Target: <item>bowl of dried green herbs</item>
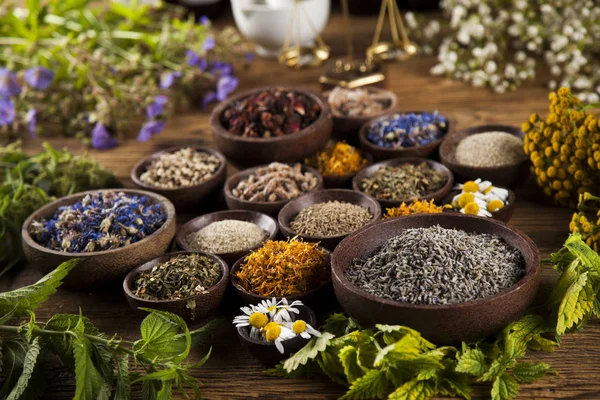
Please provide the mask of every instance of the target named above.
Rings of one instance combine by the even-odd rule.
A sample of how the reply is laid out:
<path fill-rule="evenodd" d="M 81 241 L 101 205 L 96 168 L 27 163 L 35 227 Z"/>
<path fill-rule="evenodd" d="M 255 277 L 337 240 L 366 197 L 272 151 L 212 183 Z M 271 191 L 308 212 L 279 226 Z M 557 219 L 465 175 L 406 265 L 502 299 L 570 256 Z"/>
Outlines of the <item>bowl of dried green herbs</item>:
<path fill-rule="evenodd" d="M 219 257 L 208 253 L 183 251 L 165 254 L 150 261 L 132 270 L 125 278 L 123 282 L 123 289 L 129 305 L 136 310 L 141 307 L 151 308 L 175 313 L 188 321 L 204 320 L 214 314 L 224 298 L 229 279 L 229 266 Z"/>

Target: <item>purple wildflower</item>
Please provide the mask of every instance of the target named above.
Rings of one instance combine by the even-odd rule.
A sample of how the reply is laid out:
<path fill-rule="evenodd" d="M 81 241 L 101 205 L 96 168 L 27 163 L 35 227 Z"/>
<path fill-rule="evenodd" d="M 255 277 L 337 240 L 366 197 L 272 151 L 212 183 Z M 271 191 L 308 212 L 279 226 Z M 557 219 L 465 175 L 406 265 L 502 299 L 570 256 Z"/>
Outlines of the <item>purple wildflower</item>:
<path fill-rule="evenodd" d="M 158 134 L 163 130 L 165 126 L 165 122 L 161 121 L 153 120 L 154 121 L 149 121 L 144 124 L 141 129 L 138 135 L 137 139 L 140 141 L 145 142 L 149 140 L 152 136 Z"/>
<path fill-rule="evenodd" d="M 153 119 L 161 115 L 163 111 L 164 106 L 168 100 L 167 96 L 163 95 L 159 95 L 154 97 L 153 102 L 147 106 L 146 111 L 148 118 Z"/>
<path fill-rule="evenodd" d="M 218 101 L 223 101 L 227 98 L 228 94 L 232 92 L 237 88 L 239 81 L 236 77 L 232 76 L 223 76 L 218 79 L 217 86 L 216 97 Z"/>
<path fill-rule="evenodd" d="M 27 83 L 33 88 L 37 90 L 44 90 L 48 88 L 52 82 L 54 77 L 53 71 L 43 67 L 33 67 L 26 70 L 24 74 L 24 78 Z"/>
<path fill-rule="evenodd" d="M 175 71 L 171 72 L 168 72 L 162 75 L 161 78 L 160 85 L 159 85 L 161 89 L 167 89 L 169 88 L 175 83 L 176 79 L 180 78 L 183 74 L 179 71 Z"/>
<path fill-rule="evenodd" d="M 233 71 L 233 65 L 230 63 L 225 62 L 221 61 L 216 61 L 211 63 L 211 74 L 218 74 L 222 76 L 228 75 L 232 75 Z"/>
<path fill-rule="evenodd" d="M 13 72 L 6 68 L 0 68 L 0 96 L 5 97 L 17 96 L 21 93 L 21 88 L 17 80 L 16 76 Z"/>
<path fill-rule="evenodd" d="M 204 26 L 208 26 L 210 23 L 210 22 L 209 18 L 205 15 L 204 15 L 199 18 L 199 23 Z"/>
<path fill-rule="evenodd" d="M 187 60 L 189 65 L 192 66 L 198 67 L 202 71 L 206 70 L 207 66 L 207 61 L 203 58 L 197 53 L 191 50 L 187 50 L 186 53 Z"/>
<path fill-rule="evenodd" d="M 100 122 L 97 122 L 92 131 L 91 146 L 96 149 L 107 149 L 115 147 L 117 143 L 116 139 L 110 136 L 109 132 L 106 129 Z"/>
<path fill-rule="evenodd" d="M 213 36 L 210 36 L 205 39 L 205 40 L 202 47 L 203 50 L 206 51 L 212 50 L 215 46 L 215 40 Z"/>
<path fill-rule="evenodd" d="M 203 99 L 201 105 L 202 109 L 204 109 L 211 103 L 216 100 L 217 96 L 216 92 L 208 92 Z"/>
<path fill-rule="evenodd" d="M 0 99 L 0 126 L 9 124 L 14 121 L 16 114 L 14 103 L 9 98 Z"/>
<path fill-rule="evenodd" d="M 249 63 L 255 60 L 256 54 L 252 52 L 246 52 L 244 56 L 244 60 Z"/>
<path fill-rule="evenodd" d="M 37 113 L 36 109 L 32 108 L 30 109 L 29 109 L 26 115 L 25 119 L 28 124 L 28 130 L 31 137 L 34 138 L 36 137 L 36 129 L 37 119 L 36 117 Z"/>

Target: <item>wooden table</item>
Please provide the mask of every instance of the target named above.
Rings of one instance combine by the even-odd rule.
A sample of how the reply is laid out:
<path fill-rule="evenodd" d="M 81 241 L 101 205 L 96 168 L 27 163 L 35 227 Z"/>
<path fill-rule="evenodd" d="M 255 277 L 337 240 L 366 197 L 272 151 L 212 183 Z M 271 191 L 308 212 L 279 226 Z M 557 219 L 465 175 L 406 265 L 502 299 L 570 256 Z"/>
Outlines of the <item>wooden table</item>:
<path fill-rule="evenodd" d="M 387 87 L 398 95 L 400 110 L 437 110 L 457 120 L 459 128 L 484 123 L 500 123 L 520 125 L 532 112 L 547 113 L 547 90 L 541 82 L 530 83 L 512 93 L 497 95 L 485 89 L 475 89 L 462 83 L 431 76 L 428 71 L 436 60 L 430 57 L 419 57 L 411 61 L 386 65 Z M 203 383 L 205 397 L 211 399 L 261 398 L 266 399 L 312 399 L 335 398 L 344 393 L 344 388 L 328 381 L 314 380 L 285 380 L 262 376 L 263 367 L 242 351 L 233 326 L 227 321 L 220 325 L 213 336 L 193 352 L 193 359 L 199 359 L 211 345 L 213 349 L 209 362 L 193 374 Z M 553 353 L 529 353 L 527 359 L 548 362 L 560 375 L 548 377 L 533 385 L 523 385 L 520 398 L 590 398 L 600 399 L 600 321 L 596 320 L 589 323 L 583 332 L 565 336 L 561 347 Z M 77 313 L 79 308 L 103 331 L 111 335 L 116 332 L 125 339 L 138 338 L 141 318 L 129 308 L 121 291 L 117 288 L 112 292 L 72 292 L 61 290 L 38 310 L 38 320 L 43 321 L 55 313 Z M 169 146 L 212 143 L 208 123 L 209 111 L 190 111 L 178 115 L 170 120 L 164 133 L 147 143 L 128 140 L 115 150 L 91 153 L 130 187 L 129 171 L 136 161 L 146 155 Z M 560 248 L 568 233 L 568 225 L 572 211 L 542 204 L 532 183 L 517 190 L 517 207 L 511 223 L 529 235 L 539 247 L 543 257 Z M 249 70 L 240 72 L 241 89 L 280 84 L 320 90 L 316 80 L 322 71 L 310 70 L 299 72 L 286 69 L 275 62 L 257 59 Z M 72 399 L 75 381 L 56 365 L 49 372 L 48 399 Z M 0 281 L 0 291 L 10 290 L 36 281 L 42 275 L 30 266 L 26 266 Z M 334 15 L 324 36 L 337 56 L 343 51 L 342 18 Z M 369 44 L 374 26 L 374 17 L 356 18 L 356 49 L 364 48 Z M 556 282 L 557 275 L 549 266 L 543 272 L 542 295 Z M 83 151 L 77 142 L 60 138 L 50 140 L 55 146 L 66 146 L 78 152 Z M 40 141 L 26 142 L 26 149 L 31 152 L 38 151 Z M 483 398 L 490 396 L 488 387 L 478 387 L 476 391 Z M 193 216 L 180 216 L 181 223 Z"/>

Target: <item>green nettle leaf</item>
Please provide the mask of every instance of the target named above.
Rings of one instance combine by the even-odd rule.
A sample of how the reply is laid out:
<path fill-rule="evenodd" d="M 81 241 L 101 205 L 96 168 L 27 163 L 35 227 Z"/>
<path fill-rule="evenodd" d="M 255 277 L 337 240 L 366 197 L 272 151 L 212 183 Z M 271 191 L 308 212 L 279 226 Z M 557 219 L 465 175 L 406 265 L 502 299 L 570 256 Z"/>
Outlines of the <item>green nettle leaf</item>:
<path fill-rule="evenodd" d="M 158 392 L 156 398 L 158 400 L 171 400 L 172 398 L 172 388 L 173 384 L 172 381 L 163 381 L 161 387 L 161 388 Z"/>
<path fill-rule="evenodd" d="M 129 371 L 129 355 L 124 355 L 119 357 L 116 364 L 117 370 L 117 376 L 115 393 L 114 400 L 129 400 L 131 395 L 131 385 Z"/>
<path fill-rule="evenodd" d="M 192 338 L 187 325 L 182 318 L 174 314 L 162 311 L 144 308 L 140 308 L 151 313 L 143 320 L 141 327 L 141 332 L 142 340 L 138 341 L 134 347 L 134 351 L 140 351 L 142 355 L 150 359 L 171 360 L 177 362 L 181 361 L 187 357 L 191 348 Z M 183 331 L 184 342 L 183 351 L 181 351 L 181 340 L 176 340 L 176 337 L 180 330 Z M 174 354 L 177 350 L 179 353 Z"/>
<path fill-rule="evenodd" d="M 420 352 L 420 343 L 419 338 L 411 335 L 406 335 L 396 342 L 385 347 L 378 352 L 374 362 L 374 366 L 378 367 L 387 363 L 388 364 L 403 360 L 414 359 Z"/>
<path fill-rule="evenodd" d="M 376 327 L 379 330 L 385 333 L 384 338 L 384 342 L 389 345 L 398 341 L 406 336 L 410 336 L 414 338 L 419 341 L 419 346 L 423 349 L 432 349 L 436 347 L 435 345 L 423 338 L 419 332 L 410 328 L 404 326 L 396 325 L 387 325 L 377 324 Z"/>
<path fill-rule="evenodd" d="M 353 383 L 357 379 L 363 376 L 365 372 L 358 364 L 358 351 L 355 347 L 351 346 L 346 346 L 339 351 L 339 358 L 344 368 L 344 372 L 346 376 L 348 383 Z"/>
<path fill-rule="evenodd" d="M 143 381 L 142 384 L 142 399 L 145 400 L 156 400 L 158 389 L 159 391 L 160 385 L 158 382 L 151 381 Z"/>
<path fill-rule="evenodd" d="M 509 332 L 515 340 L 527 342 L 536 335 L 547 332 L 553 332 L 553 330 L 545 320 L 540 315 L 529 314 L 524 316 L 516 322 L 510 324 L 505 330 Z"/>
<path fill-rule="evenodd" d="M 506 374 L 502 374 L 496 378 L 493 384 L 491 393 L 492 397 L 492 400 L 510 400 L 516 398 L 519 392 L 519 385 L 516 381 L 512 376 Z"/>
<path fill-rule="evenodd" d="M 354 381 L 345 395 L 340 398 L 340 400 L 363 400 L 379 398 L 383 398 L 389 391 L 390 383 L 386 375 L 386 371 L 378 369 L 373 369 L 358 379 Z"/>
<path fill-rule="evenodd" d="M 83 321 L 75 327 L 76 336 L 73 342 L 73 353 L 75 361 L 76 392 L 73 400 L 95 400 L 101 398 L 109 398 L 110 394 L 111 385 L 105 381 L 100 373 L 92 361 L 93 347 L 89 339 L 84 336 L 84 325 Z M 108 387 L 108 394 L 106 393 Z"/>
<path fill-rule="evenodd" d="M 544 363 L 540 363 L 520 362 L 515 365 L 512 371 L 513 376 L 518 382 L 523 383 L 532 383 L 544 377 L 546 373 L 552 371 L 552 369 L 549 364 Z"/>
<path fill-rule="evenodd" d="M 589 270 L 595 272 L 596 275 L 600 275 L 600 256 L 584 242 L 579 235 L 570 235 L 563 246 L 568 249 L 572 254 L 577 256 Z"/>
<path fill-rule="evenodd" d="M 18 400 L 26 390 L 35 368 L 42 349 L 41 347 L 39 338 L 35 338 L 30 344 L 24 356 L 23 365 L 21 374 L 12 390 L 6 399 L 7 400 Z"/>
<path fill-rule="evenodd" d="M 548 299 L 548 304 L 553 305 L 559 305 L 564 298 L 568 290 L 573 284 L 577 279 L 579 275 L 578 268 L 581 262 L 578 258 L 572 261 L 569 265 L 562 273 L 559 279 L 553 288 L 551 294 Z"/>
<path fill-rule="evenodd" d="M 393 400 L 428 400 L 436 393 L 435 384 L 429 381 L 410 380 L 398 388 L 393 392 L 389 395 L 388 399 Z"/>
<path fill-rule="evenodd" d="M 573 254 L 566 248 L 564 247 L 556 253 L 552 253 L 550 257 L 550 261 L 555 267 L 558 271 L 562 273 L 566 267 L 570 265 L 577 257 Z"/>
<path fill-rule="evenodd" d="M 442 378 L 440 389 L 441 394 L 455 397 L 460 396 L 468 400 L 471 398 L 471 393 L 472 389 L 470 384 L 471 380 L 469 376 L 464 374 L 456 373 L 452 371 L 444 371 Z"/>
<path fill-rule="evenodd" d="M 556 332 L 560 335 L 564 334 L 567 329 L 571 328 L 579 322 L 586 318 L 587 314 L 591 313 L 594 305 L 595 292 L 588 283 L 588 271 L 579 276 L 575 282 L 571 285 L 565 294 L 564 298 L 560 304 L 558 312 L 557 321 Z"/>
<path fill-rule="evenodd" d="M 354 320 L 341 313 L 335 313 L 328 317 L 324 325 L 321 327 L 323 331 L 334 334 L 337 337 L 343 336 L 355 330 L 359 329 L 359 327 Z"/>
<path fill-rule="evenodd" d="M 3 374 L 5 378 L 2 386 L 0 389 L 0 399 L 5 399 L 9 394 L 19 378 L 22 369 L 25 361 L 25 356 L 27 352 L 27 343 L 20 338 L 9 340 L 4 342 L 2 348 L 2 354 Z"/>
<path fill-rule="evenodd" d="M 314 337 L 300 350 L 284 362 L 284 369 L 289 373 L 290 373 L 301 365 L 305 365 L 308 361 L 316 358 L 318 354 L 326 349 L 330 342 L 335 336 L 327 332 L 323 332 L 320 337 Z"/>
<path fill-rule="evenodd" d="M 335 349 L 328 348 L 324 351 L 320 352 L 316 360 L 318 365 L 325 374 L 334 382 L 341 385 L 347 386 L 348 384 L 343 365 L 342 364 Z"/>

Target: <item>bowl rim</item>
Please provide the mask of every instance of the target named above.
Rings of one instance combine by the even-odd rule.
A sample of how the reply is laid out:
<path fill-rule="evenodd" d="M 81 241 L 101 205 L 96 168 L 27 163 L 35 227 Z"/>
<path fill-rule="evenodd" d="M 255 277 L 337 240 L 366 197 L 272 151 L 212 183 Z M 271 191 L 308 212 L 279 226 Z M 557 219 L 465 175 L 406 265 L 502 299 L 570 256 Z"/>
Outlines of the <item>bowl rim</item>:
<path fill-rule="evenodd" d="M 209 120 L 209 126 L 214 134 L 230 140 L 244 143 L 263 144 L 284 143 L 296 140 L 298 138 L 311 135 L 317 126 L 323 124 L 328 119 L 332 119 L 329 103 L 316 93 L 308 89 L 300 88 L 294 88 L 287 85 L 271 85 L 247 90 L 230 97 L 225 101 L 218 104 L 211 113 Z M 225 110 L 231 106 L 234 102 L 238 101 L 260 92 L 269 90 L 282 90 L 300 93 L 309 97 L 319 105 L 321 111 L 316 120 L 306 127 L 295 133 L 276 137 L 264 138 L 246 137 L 234 135 L 228 132 L 221 122 L 221 117 Z"/>
<path fill-rule="evenodd" d="M 282 218 L 283 211 L 293 207 L 294 203 L 305 197 L 312 196 L 325 192 L 334 194 L 341 197 L 345 194 L 356 195 L 365 199 L 374 207 L 376 211 L 371 219 L 365 226 L 382 219 L 382 208 L 377 199 L 363 192 L 347 189 L 326 189 L 316 192 L 308 193 L 298 197 L 288 202 L 279 212 L 277 220 L 282 231 L 289 231 L 293 235 L 312 242 L 319 241 L 341 239 L 357 231 L 354 231 L 340 235 L 323 237 L 319 236 L 303 235 L 293 231 L 289 225 L 289 224 L 293 218 L 287 221 Z M 327 200 L 325 201 L 311 202 L 306 208 L 316 204 L 323 203 L 327 201 L 335 201 L 335 199 Z M 359 205 L 358 203 L 345 199 L 337 199 L 337 201 L 351 203 L 349 204 Z"/>
<path fill-rule="evenodd" d="M 193 190 L 214 182 L 220 179 L 222 174 L 226 172 L 227 162 L 223 154 L 218 151 L 207 146 L 197 145 L 191 145 L 187 146 L 172 146 L 166 149 L 154 153 L 139 160 L 131 169 L 130 176 L 135 185 L 150 191 L 158 191 L 168 193 L 173 193 L 180 192 L 184 190 Z M 144 182 L 140 179 L 142 173 L 146 171 L 149 163 L 155 159 L 166 153 L 173 153 L 176 151 L 185 148 L 191 148 L 199 152 L 207 153 L 215 156 L 219 158 L 220 164 L 216 171 L 206 180 L 197 184 L 188 186 L 184 186 L 173 188 L 165 188 L 148 184 Z"/>
<path fill-rule="evenodd" d="M 505 231 L 512 232 L 522 239 L 524 244 L 530 247 L 534 255 L 534 262 L 530 269 L 526 270 L 529 264 L 525 263 L 525 275 L 511 287 L 504 289 L 493 295 L 460 303 L 446 304 L 416 304 L 386 299 L 371 294 L 363 290 L 346 279 L 343 272 L 341 264 L 338 266 L 336 253 L 345 241 L 349 240 L 350 236 L 344 239 L 338 246 L 332 255 L 331 262 L 332 276 L 341 284 L 355 295 L 389 306 L 408 308 L 416 310 L 441 310 L 469 308 L 475 306 L 486 303 L 494 302 L 509 296 L 520 290 L 540 273 L 542 269 L 539 249 L 535 244 L 532 239 L 520 230 L 505 223 L 492 218 L 467 215 L 456 213 L 443 213 L 439 214 L 414 214 L 380 221 L 374 224 L 366 226 L 352 235 L 360 234 L 369 229 L 374 229 L 383 224 L 393 224 L 402 219 L 420 219 L 424 217 L 433 218 L 443 215 L 444 218 L 463 218 L 477 220 L 483 224 L 490 224 L 498 226 Z M 519 251 L 523 252 L 519 247 Z"/>
<path fill-rule="evenodd" d="M 125 277 L 122 284 L 125 295 L 140 302 L 144 302 L 150 304 L 174 304 L 205 296 L 211 295 L 222 285 L 229 280 L 229 267 L 221 258 L 213 254 L 201 252 L 187 251 L 175 251 L 166 253 L 132 269 Z M 155 262 L 161 263 L 167 261 L 178 255 L 191 255 L 193 254 L 201 255 L 212 259 L 220 265 L 222 271 L 222 275 L 218 282 L 212 286 L 204 293 L 197 294 L 180 299 L 163 300 L 151 299 L 144 299 L 135 295 L 129 287 L 129 282 L 132 282 L 139 273 L 152 268 L 148 265 Z"/>
<path fill-rule="evenodd" d="M 467 137 L 482 133 L 493 131 L 500 131 L 524 139 L 525 133 L 517 126 L 505 124 L 481 124 L 463 128 L 454 132 L 448 136 L 448 140 L 441 144 L 439 150 L 440 160 L 443 164 L 453 168 L 468 169 L 473 171 L 492 172 L 508 168 L 513 168 L 528 162 L 529 158 L 525 154 L 523 160 L 518 162 L 500 166 L 492 167 L 477 167 L 458 163 L 455 159 L 456 148 L 461 141 Z M 454 143 L 454 139 L 462 135 L 462 138 Z"/>
<path fill-rule="evenodd" d="M 373 86 L 357 87 L 349 90 L 366 89 L 371 92 L 379 93 L 387 95 L 390 101 L 389 106 L 384 109 L 380 112 L 372 115 L 364 116 L 347 116 L 339 115 L 334 112 L 334 109 L 329 102 L 329 95 L 333 89 L 331 89 L 321 92 L 325 100 L 330 107 L 332 117 L 338 119 L 345 120 L 362 121 L 369 122 L 375 119 L 390 113 L 397 107 L 398 103 L 398 97 L 395 93 L 390 90 L 383 88 Z"/>
<path fill-rule="evenodd" d="M 59 198 L 39 208 L 28 217 L 23 224 L 21 230 L 22 241 L 37 251 L 59 256 L 63 257 L 88 259 L 92 257 L 118 253 L 126 249 L 130 250 L 144 245 L 148 239 L 152 238 L 161 234 L 167 230 L 169 226 L 175 223 L 176 215 L 175 207 L 172 202 L 160 194 L 144 190 L 124 188 L 109 188 L 105 189 L 99 189 L 81 192 Z M 163 204 L 167 216 L 165 222 L 154 232 L 141 240 L 123 247 L 107 250 L 92 252 L 63 252 L 47 248 L 37 243 L 31 236 L 29 232 L 29 227 L 33 221 L 39 219 L 39 214 L 44 214 L 48 211 L 56 212 L 59 204 L 69 200 L 65 205 L 73 204 L 81 199 L 86 195 L 99 192 L 122 192 L 154 199 L 153 204 Z"/>
<path fill-rule="evenodd" d="M 265 217 L 272 221 L 275 227 L 275 229 L 271 232 L 266 230 L 269 234 L 268 236 L 259 246 L 250 248 L 242 249 L 237 251 L 221 253 L 207 253 L 209 254 L 213 254 L 219 257 L 225 257 L 232 256 L 238 253 L 246 253 L 249 251 L 259 248 L 266 240 L 274 240 L 279 232 L 279 226 L 277 220 L 271 216 L 254 210 L 236 209 L 238 210 L 226 210 L 218 211 L 201 215 L 190 220 L 180 227 L 177 232 L 175 238 L 177 246 L 187 252 L 195 252 L 189 248 L 183 236 L 184 228 L 190 226 L 195 222 L 201 219 L 211 216 L 219 216 L 231 215 L 231 218 L 227 218 L 215 220 L 203 226 L 201 229 L 215 222 L 221 221 L 225 219 L 232 219 L 241 221 L 245 221 L 235 215 L 247 214 L 245 215 L 252 215 L 258 217 Z M 194 233 L 200 231 L 194 229 Z"/>
<path fill-rule="evenodd" d="M 238 183 L 243 179 L 251 175 L 260 168 L 268 167 L 271 163 L 270 163 L 252 167 L 239 171 L 227 179 L 224 185 L 224 192 L 226 197 L 245 205 L 282 206 L 294 199 L 284 200 L 280 200 L 275 202 L 255 201 L 243 200 L 233 195 L 231 186 L 236 179 Z M 276 163 L 285 164 L 291 166 L 298 164 L 301 165 L 303 172 L 310 172 L 317 177 L 317 186 L 313 190 L 304 193 L 312 193 L 321 190 L 324 184 L 323 177 L 316 169 L 299 162 L 274 162 Z"/>

